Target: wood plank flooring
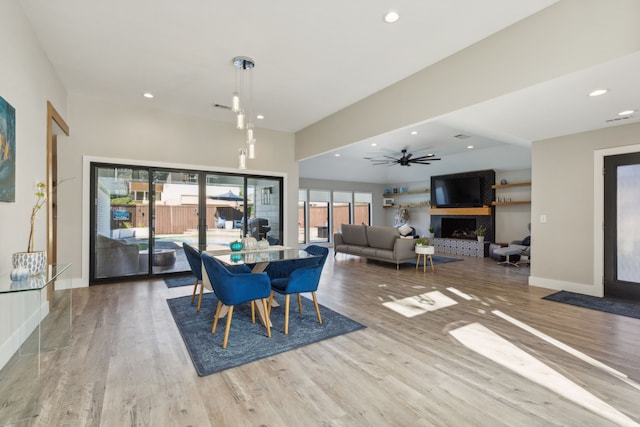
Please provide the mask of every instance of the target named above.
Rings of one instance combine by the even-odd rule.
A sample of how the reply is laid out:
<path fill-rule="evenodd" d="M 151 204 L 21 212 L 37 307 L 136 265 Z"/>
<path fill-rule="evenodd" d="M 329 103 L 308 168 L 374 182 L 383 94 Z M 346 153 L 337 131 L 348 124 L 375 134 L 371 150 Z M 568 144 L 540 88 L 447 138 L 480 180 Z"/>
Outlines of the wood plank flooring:
<path fill-rule="evenodd" d="M 435 272 L 418 270 L 409 264 L 396 271 L 395 266 L 331 252 L 318 291 L 318 302 L 366 325 L 365 329 L 206 377 L 198 377 L 167 306 L 165 299 L 190 294 L 192 287 L 168 289 L 161 280 L 96 286 L 73 290 L 74 325 L 70 346 L 43 354 L 42 409 L 38 417 L 15 426 L 447 426 L 611 426 L 623 424 L 604 414 L 609 407 L 627 417 L 627 426 L 640 422 L 640 371 L 640 321 L 540 299 L 553 291 L 527 286 L 529 269 L 497 265 L 494 260 L 463 257 L 465 261 L 436 265 Z M 477 322 L 602 401 L 605 409 L 591 409 L 572 401 L 571 388 L 543 386 L 469 349 L 448 332 Z M 385 307 L 381 303 L 437 290 L 456 301 L 455 305 L 409 318 Z M 580 359 L 494 314 L 496 309 L 630 377 L 627 382 Z M 446 288 L 454 288 L 471 298 L 467 300 Z"/>

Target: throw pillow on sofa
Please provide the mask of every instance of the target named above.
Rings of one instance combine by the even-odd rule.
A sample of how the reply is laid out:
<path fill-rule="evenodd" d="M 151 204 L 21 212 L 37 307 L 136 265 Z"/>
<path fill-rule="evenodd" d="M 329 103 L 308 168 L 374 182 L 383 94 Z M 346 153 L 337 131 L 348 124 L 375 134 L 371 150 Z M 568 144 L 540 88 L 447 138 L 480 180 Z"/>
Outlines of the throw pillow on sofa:
<path fill-rule="evenodd" d="M 413 230 L 413 228 L 407 224 L 406 223 L 404 224 L 398 228 L 398 232 L 399 231 L 401 236 L 406 236 L 410 234 Z"/>

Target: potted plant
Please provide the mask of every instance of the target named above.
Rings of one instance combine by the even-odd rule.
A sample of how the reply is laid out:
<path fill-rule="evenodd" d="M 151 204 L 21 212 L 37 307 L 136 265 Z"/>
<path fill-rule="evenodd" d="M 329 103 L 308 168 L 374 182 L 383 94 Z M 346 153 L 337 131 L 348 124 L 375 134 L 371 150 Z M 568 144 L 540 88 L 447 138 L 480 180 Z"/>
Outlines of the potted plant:
<path fill-rule="evenodd" d="M 476 230 L 476 237 L 477 235 L 478 242 L 483 242 L 486 233 L 486 229 L 484 226 L 480 225 Z"/>
<path fill-rule="evenodd" d="M 14 270 L 11 275 L 13 280 L 20 280 L 24 277 L 25 269 L 32 275 L 41 273 L 46 267 L 46 256 L 45 251 L 34 251 L 34 236 L 35 222 L 37 214 L 45 204 L 47 197 L 46 188 L 46 184 L 42 182 L 36 182 L 35 187 L 35 192 L 36 200 L 32 208 L 30 218 L 30 230 L 28 244 L 26 252 L 18 252 L 13 254 L 12 262 Z"/>
<path fill-rule="evenodd" d="M 429 235 L 432 239 L 435 235 L 435 227 L 434 225 L 430 225 L 429 228 Z"/>
<path fill-rule="evenodd" d="M 428 246 L 429 244 L 429 239 L 425 238 L 419 238 L 417 239 L 416 240 L 416 246 Z"/>

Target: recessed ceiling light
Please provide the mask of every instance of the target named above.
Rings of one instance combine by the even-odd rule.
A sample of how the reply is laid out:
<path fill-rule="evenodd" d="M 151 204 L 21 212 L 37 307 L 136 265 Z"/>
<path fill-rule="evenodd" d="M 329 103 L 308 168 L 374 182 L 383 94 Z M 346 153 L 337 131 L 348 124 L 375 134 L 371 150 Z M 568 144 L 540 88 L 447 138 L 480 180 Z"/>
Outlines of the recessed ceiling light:
<path fill-rule="evenodd" d="M 475 147 L 473 145 L 469 145 L 468 144 L 467 149 L 472 149 Z"/>
<path fill-rule="evenodd" d="M 264 115 L 260 114 L 259 114 L 255 117 L 259 120 L 263 120 L 264 119 Z"/>
<path fill-rule="evenodd" d="M 608 90 L 606 89 L 598 89 L 589 93 L 590 98 L 591 97 L 595 97 L 600 96 L 608 92 Z"/>
<path fill-rule="evenodd" d="M 415 131 L 415 130 L 411 132 L 411 135 L 417 135 L 418 133 L 418 131 Z"/>
<path fill-rule="evenodd" d="M 374 143 L 369 144 L 373 147 L 378 146 L 376 145 L 378 144 Z"/>
<path fill-rule="evenodd" d="M 399 20 L 399 15 L 397 11 L 393 11 L 393 10 L 385 13 L 384 17 L 384 21 L 387 23 L 394 23 Z"/>
<path fill-rule="evenodd" d="M 340 157 L 341 156 L 340 153 L 337 153 L 333 155 L 336 157 Z"/>
<path fill-rule="evenodd" d="M 143 92 L 143 97 L 150 99 L 154 98 L 154 95 L 152 93 L 146 92 L 144 94 Z"/>
<path fill-rule="evenodd" d="M 634 110 L 625 110 L 618 113 L 619 116 L 625 116 L 633 114 L 636 111 Z"/>

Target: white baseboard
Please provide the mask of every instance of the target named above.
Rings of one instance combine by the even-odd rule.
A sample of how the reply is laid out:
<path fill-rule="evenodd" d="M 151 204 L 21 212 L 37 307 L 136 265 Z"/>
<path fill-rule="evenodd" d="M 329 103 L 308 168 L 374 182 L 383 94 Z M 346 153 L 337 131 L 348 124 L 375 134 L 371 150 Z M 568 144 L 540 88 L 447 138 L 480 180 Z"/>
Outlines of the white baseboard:
<path fill-rule="evenodd" d="M 596 285 L 564 281 L 540 277 L 530 276 L 529 279 L 529 286 L 533 286 L 557 290 L 562 290 L 598 297 L 603 297 L 603 288 L 595 286 Z"/>

